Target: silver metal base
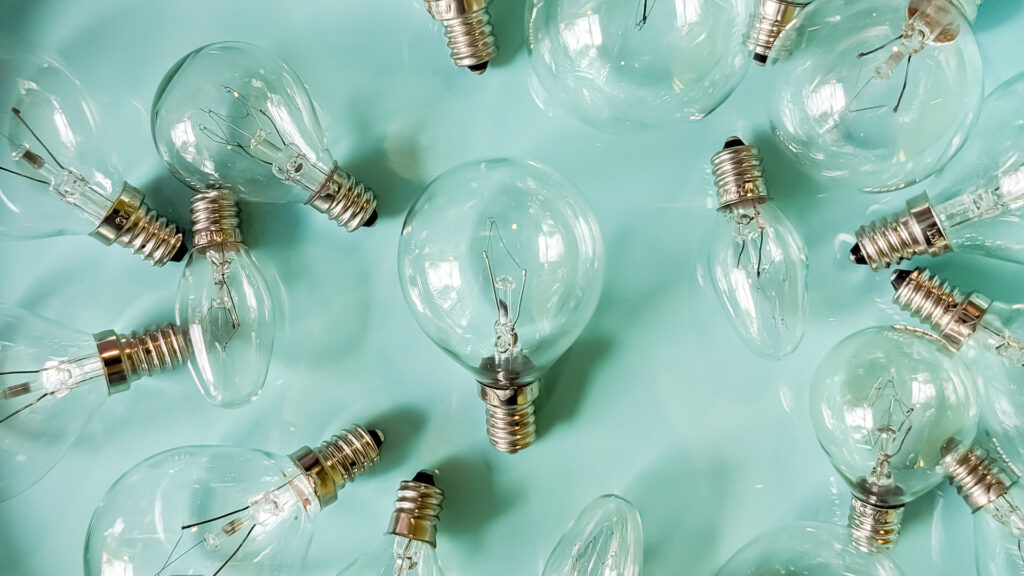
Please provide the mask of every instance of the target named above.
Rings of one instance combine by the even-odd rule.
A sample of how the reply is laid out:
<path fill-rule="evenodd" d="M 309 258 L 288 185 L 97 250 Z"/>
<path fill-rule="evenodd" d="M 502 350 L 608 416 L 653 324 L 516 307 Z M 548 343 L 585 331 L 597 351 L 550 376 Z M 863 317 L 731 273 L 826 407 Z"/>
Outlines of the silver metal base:
<path fill-rule="evenodd" d="M 723 210 L 737 203 L 748 201 L 762 202 L 767 200 L 767 188 L 763 177 L 762 160 L 756 147 L 746 145 L 740 138 L 733 136 L 726 140 L 724 147 L 712 157 L 711 161 L 718 200 L 718 210 Z"/>
<path fill-rule="evenodd" d="M 142 192 L 126 182 L 122 185 L 122 191 L 98 226 L 90 235 L 108 246 L 115 243 L 141 255 L 143 259 L 158 267 L 162 267 L 169 261 L 181 261 L 186 251 L 181 233 L 174 224 L 150 209 L 144 204 Z"/>
<path fill-rule="evenodd" d="M 1002 477 L 999 470 L 989 463 L 987 457 L 973 448 L 968 450 L 958 458 L 946 464 L 949 483 L 956 488 L 958 493 L 971 508 L 973 513 L 987 506 L 1008 492 L 1009 487 Z"/>
<path fill-rule="evenodd" d="M 456 66 L 466 67 L 476 74 L 481 74 L 486 71 L 488 64 L 497 54 L 497 46 L 490 20 L 487 0 L 425 0 L 424 4 L 427 11 L 434 19 L 440 21 L 444 26 L 451 58 Z"/>
<path fill-rule="evenodd" d="M 444 496 L 443 491 L 435 486 L 436 471 L 420 470 L 412 480 L 402 482 L 397 492 L 398 497 L 395 503 L 395 509 L 390 520 L 387 533 L 426 543 L 436 548 L 437 524 Z"/>
<path fill-rule="evenodd" d="M 516 453 L 532 445 L 536 439 L 536 427 L 534 411 L 534 402 L 539 394 L 539 381 L 499 387 L 479 382 L 479 395 L 486 405 L 486 421 L 488 437 L 492 445 L 503 452 Z"/>
<path fill-rule="evenodd" d="M 811 2 L 806 2 L 790 0 L 761 0 L 759 9 L 752 16 L 747 44 L 749 49 L 753 52 L 753 59 L 757 65 L 764 66 L 780 34 L 803 8 Z"/>
<path fill-rule="evenodd" d="M 193 246 L 197 248 L 213 244 L 242 242 L 242 236 L 239 227 L 237 200 L 234 194 L 226 190 L 214 189 L 196 193 L 192 199 Z"/>
<path fill-rule="evenodd" d="M 132 383 L 143 377 L 174 369 L 184 364 L 191 355 L 190 343 L 185 333 L 173 323 L 140 333 L 134 332 L 127 336 L 120 336 L 110 329 L 94 335 L 99 356 L 102 361 L 108 387 L 108 393 L 112 394 L 127 391 Z"/>
<path fill-rule="evenodd" d="M 903 506 L 889 508 L 872 505 L 853 496 L 848 520 L 851 533 L 851 542 L 854 546 L 868 554 L 873 554 L 892 549 L 898 542 L 903 512 Z"/>
<path fill-rule="evenodd" d="M 862 227 L 856 231 L 857 249 L 867 264 L 874 270 L 886 268 L 918 255 L 928 254 L 934 257 L 952 251 L 928 197 L 924 194 L 920 194 L 907 201 L 908 209 L 889 219 L 881 219 Z"/>
<path fill-rule="evenodd" d="M 961 348 L 965 341 L 976 331 L 978 324 L 984 316 L 991 302 L 981 294 L 973 293 L 963 296 L 958 290 L 923 268 L 917 268 L 911 272 L 900 270 L 893 272 L 893 285 L 898 286 L 893 298 L 894 302 L 904 310 L 928 324 L 944 341 L 955 349 Z"/>
<path fill-rule="evenodd" d="M 348 483 L 353 481 L 357 475 L 372 467 L 379 460 L 380 454 L 379 450 L 383 442 L 383 434 L 378 430 L 370 430 L 355 424 L 333 436 L 316 448 L 304 446 L 289 455 L 299 468 L 312 480 L 321 508 L 336 501 L 338 492 Z"/>
<path fill-rule="evenodd" d="M 375 214 L 376 202 L 373 191 L 342 169 L 335 163 L 320 188 L 307 199 L 306 203 L 327 216 L 341 227 L 345 228 L 350 232 L 356 230 L 368 222 Z"/>

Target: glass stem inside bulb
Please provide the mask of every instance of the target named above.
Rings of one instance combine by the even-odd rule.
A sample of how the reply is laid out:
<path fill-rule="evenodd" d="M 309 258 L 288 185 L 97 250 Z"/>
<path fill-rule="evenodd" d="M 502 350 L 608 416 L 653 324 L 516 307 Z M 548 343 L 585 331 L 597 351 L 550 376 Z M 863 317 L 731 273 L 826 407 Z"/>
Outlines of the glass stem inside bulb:
<path fill-rule="evenodd" d="M 71 360 L 49 361 L 42 368 L 31 370 L 17 370 L 0 372 L 0 382 L 13 378 L 15 383 L 4 386 L 0 391 L 0 403 L 6 404 L 29 395 L 38 395 L 0 418 L 0 425 L 49 397 L 60 398 L 83 383 L 94 378 L 104 377 L 102 360 L 96 356 L 87 356 Z"/>
<path fill-rule="evenodd" d="M 983 181 L 937 206 L 935 210 L 944 231 L 952 235 L 955 228 L 961 225 L 985 219 L 1024 207 L 1024 162 L 1013 169 L 1006 170 L 996 182 Z"/>
<path fill-rule="evenodd" d="M 1007 494 L 1003 494 L 982 509 L 993 519 L 1005 527 L 1013 537 L 1019 540 L 1024 539 L 1024 513 L 1012 498 Z"/>
<path fill-rule="evenodd" d="M 980 330 L 974 332 L 983 338 L 989 348 L 1007 361 L 1018 367 L 1024 367 L 1024 343 L 1004 326 L 996 314 L 990 312 L 985 314 L 979 324 Z"/>
<path fill-rule="evenodd" d="M 497 319 L 494 325 L 495 338 L 494 345 L 494 356 L 496 368 L 501 371 L 512 371 L 515 357 L 521 350 L 515 326 L 520 316 L 523 298 L 525 292 L 527 271 L 518 262 L 509 250 L 502 237 L 496 221 L 491 217 L 488 221 L 488 243 L 483 255 L 488 274 L 497 311 Z M 507 274 L 495 273 L 492 255 L 497 245 L 502 249 L 499 254 L 512 265 L 520 277 L 518 298 L 516 298 L 515 290 L 517 286 L 515 278 Z M 513 315 L 512 305 L 516 307 Z"/>

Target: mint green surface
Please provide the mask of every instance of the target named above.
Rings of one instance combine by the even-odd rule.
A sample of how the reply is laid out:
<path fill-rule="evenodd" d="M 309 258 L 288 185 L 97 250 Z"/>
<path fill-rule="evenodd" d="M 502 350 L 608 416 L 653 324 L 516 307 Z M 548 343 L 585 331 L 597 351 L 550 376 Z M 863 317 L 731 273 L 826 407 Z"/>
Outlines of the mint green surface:
<path fill-rule="evenodd" d="M 502 52 L 482 78 L 451 66 L 440 28 L 413 0 L 250 2 L 27 2 L 1 1 L 0 31 L 18 34 L 59 52 L 92 94 L 124 173 L 165 214 L 187 224 L 189 190 L 165 171 L 151 142 L 148 113 L 154 90 L 167 68 L 188 51 L 207 42 L 230 39 L 258 42 L 280 55 L 308 84 L 339 162 L 378 191 L 381 218 L 375 228 L 350 234 L 301 205 L 243 205 L 243 231 L 279 302 L 277 342 L 264 395 L 252 405 L 229 412 L 207 404 L 185 371 L 138 382 L 128 394 L 110 398 L 50 475 L 20 497 L 0 505 L 0 574 L 62 576 L 80 573 L 83 540 L 93 507 L 119 474 L 156 451 L 190 443 L 238 444 L 282 453 L 315 442 L 350 422 L 379 425 L 388 436 L 378 468 L 344 489 L 337 503 L 319 516 L 305 574 L 332 575 L 377 542 L 386 525 L 398 483 L 423 467 L 437 466 L 446 496 L 437 552 L 449 574 L 536 575 L 565 527 L 597 495 L 614 491 L 635 503 L 643 521 L 647 575 L 711 575 L 736 548 L 760 532 L 798 520 L 843 521 L 850 496 L 814 440 L 806 403 L 811 374 L 824 350 L 855 329 L 908 318 L 892 306 L 888 277 L 847 263 L 854 228 L 899 207 L 907 197 L 929 186 L 876 197 L 810 177 L 792 165 L 770 139 L 765 109 L 766 70 L 752 68 L 735 95 L 701 123 L 659 133 L 615 137 L 596 132 L 566 116 L 548 117 L 529 94 L 522 0 L 496 0 L 492 10 Z M 598 217 L 607 249 L 607 277 L 597 312 L 577 343 L 547 375 L 538 408 L 540 436 L 537 444 L 514 457 L 498 453 L 487 442 L 475 382 L 421 333 L 403 302 L 396 275 L 396 248 L 404 212 L 430 179 L 458 162 L 494 156 L 522 156 L 549 165 L 580 187 Z M 805 340 L 794 355 L 779 363 L 757 360 L 738 340 L 700 272 L 712 217 L 709 158 L 733 132 L 762 147 L 771 194 L 809 246 L 810 312 Z M 107 248 L 85 236 L 0 244 L 0 299 L 88 331 L 139 329 L 171 319 L 181 263 L 154 270 L 121 248 Z M 961 576 L 973 573 L 973 529 L 967 508 L 945 487 L 908 506 L 904 535 L 894 556 L 909 575 Z M 987 92 L 1022 68 L 1024 9 L 1018 0 L 990 0 L 980 8 L 977 25 Z M 1024 268 L 952 254 L 939 260 L 916 260 L 964 287 L 1010 303 L 1023 300 Z"/>

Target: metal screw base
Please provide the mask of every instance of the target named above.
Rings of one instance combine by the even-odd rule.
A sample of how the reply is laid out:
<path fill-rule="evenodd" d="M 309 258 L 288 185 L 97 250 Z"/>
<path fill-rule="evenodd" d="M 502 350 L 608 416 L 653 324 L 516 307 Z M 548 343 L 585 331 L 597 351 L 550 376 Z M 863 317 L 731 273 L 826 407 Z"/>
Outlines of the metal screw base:
<path fill-rule="evenodd" d="M 340 226 L 351 232 L 363 226 L 371 226 L 376 220 L 376 202 L 373 191 L 342 169 L 335 163 L 318 191 L 311 195 L 306 202 L 320 212 L 325 214 Z"/>
<path fill-rule="evenodd" d="M 984 296 L 974 293 L 964 296 L 955 288 L 923 268 L 917 268 L 913 271 L 897 270 L 892 273 L 892 284 L 896 291 L 893 298 L 894 302 L 913 316 L 919 318 L 930 326 L 946 343 L 958 350 L 977 328 L 978 324 L 984 316 L 990 303 Z"/>
<path fill-rule="evenodd" d="M 194 194 L 192 201 L 193 245 L 197 248 L 213 244 L 239 242 L 243 241 L 239 226 L 238 210 L 236 197 L 230 192 L 226 190 L 208 190 Z"/>
<path fill-rule="evenodd" d="M 175 225 L 149 208 L 143 201 L 143 193 L 126 182 L 122 187 L 122 191 L 98 226 L 90 235 L 107 245 L 116 243 L 140 255 L 154 266 L 162 267 L 169 261 L 181 261 L 188 249 L 183 243 L 183 237 Z"/>
<path fill-rule="evenodd" d="M 762 202 L 767 199 L 767 188 L 763 177 L 762 160 L 756 147 L 746 145 L 739 137 L 733 136 L 726 140 L 723 149 L 713 155 L 711 162 L 718 198 L 718 209 L 722 210 L 732 205 L 745 201 L 755 201 Z"/>
<path fill-rule="evenodd" d="M 903 512 L 903 506 L 892 508 L 879 507 L 865 502 L 853 496 L 851 500 L 851 507 L 848 520 L 851 536 L 851 543 L 859 549 L 869 554 L 873 554 L 892 549 L 898 542 Z"/>
<path fill-rule="evenodd" d="M 856 231 L 857 242 L 851 250 L 851 260 L 855 263 L 868 265 L 874 270 L 886 268 L 918 255 L 928 254 L 932 256 L 938 256 L 951 250 L 927 196 L 921 194 L 907 201 L 908 209 L 889 219 L 882 218 L 862 227 Z"/>
<path fill-rule="evenodd" d="M 167 325 L 142 332 L 133 332 L 128 336 L 119 335 L 109 330 L 94 335 L 108 385 L 108 392 L 112 394 L 128 390 L 132 383 L 143 377 L 178 368 L 186 362 L 191 353 L 190 343 L 185 333 L 177 326 L 172 323 Z"/>
<path fill-rule="evenodd" d="M 752 15 L 749 35 L 747 41 L 748 48 L 753 51 L 753 59 L 757 65 L 764 66 L 779 36 L 800 11 L 810 3 L 790 0 L 761 0 L 760 9 Z"/>
<path fill-rule="evenodd" d="M 956 460 L 947 464 L 947 474 L 949 478 L 949 483 L 956 488 L 958 493 L 971 508 L 972 512 L 978 511 L 1004 495 L 1008 492 L 1009 488 L 997 469 L 991 465 L 985 456 L 973 449 L 968 450 Z"/>
<path fill-rule="evenodd" d="M 489 62 L 497 55 L 497 46 L 490 20 L 487 0 L 425 0 L 425 7 L 434 19 L 440 21 L 444 26 L 451 58 L 456 66 L 466 67 L 475 74 L 483 74 L 488 67 Z"/>
<path fill-rule="evenodd" d="M 295 462 L 313 481 L 315 492 L 322 508 L 337 500 L 337 494 L 348 483 L 354 481 L 355 477 L 371 467 L 379 460 L 380 454 L 379 450 L 383 442 L 383 434 L 378 430 L 368 430 L 358 425 L 354 425 L 333 436 L 316 448 L 305 446 L 297 450 L 290 455 Z"/>
<path fill-rule="evenodd" d="M 506 387 L 493 387 L 480 382 L 479 395 L 486 405 L 486 418 L 487 434 L 492 445 L 501 451 L 514 454 L 532 445 L 536 439 L 536 430 L 534 402 L 539 393 L 539 383 L 535 381 L 518 386 Z"/>
<path fill-rule="evenodd" d="M 390 520 L 387 533 L 426 543 L 436 548 L 437 525 L 444 495 L 443 491 L 436 487 L 435 482 L 436 471 L 420 470 L 411 481 L 402 481 L 397 492 L 398 497 L 395 503 L 395 509 Z"/>

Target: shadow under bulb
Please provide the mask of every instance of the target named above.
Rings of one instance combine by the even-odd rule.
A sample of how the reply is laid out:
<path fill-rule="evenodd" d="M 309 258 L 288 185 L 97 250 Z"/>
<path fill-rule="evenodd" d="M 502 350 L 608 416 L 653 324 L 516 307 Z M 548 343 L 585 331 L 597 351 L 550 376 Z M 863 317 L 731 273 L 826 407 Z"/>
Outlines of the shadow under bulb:
<path fill-rule="evenodd" d="M 89 235 L 106 245 L 119 244 L 156 266 L 183 260 L 187 248 L 176 226 L 158 215 L 143 202 L 143 193 L 124 180 L 111 155 L 104 147 L 96 112 L 91 101 L 63 63 L 22 40 L 0 35 L 0 199 L 0 235 L 15 238 L 41 238 L 66 235 Z"/>
<path fill-rule="evenodd" d="M 812 3 L 780 34 L 769 60 L 775 85 L 769 90 L 769 118 L 777 140 L 796 160 L 845 188 L 855 187 L 868 192 L 886 192 L 910 186 L 929 177 L 949 161 L 963 143 L 977 113 L 982 96 L 981 58 L 970 22 L 976 14 L 978 0 L 832 0 Z"/>
<path fill-rule="evenodd" d="M 574 186 L 552 170 L 534 163 L 515 159 L 496 159 L 464 164 L 448 170 L 431 182 L 407 213 L 399 241 L 398 270 L 405 299 L 418 325 L 436 345 L 470 372 L 478 382 L 478 393 L 486 405 L 488 437 L 495 448 L 513 454 L 531 445 L 536 437 L 534 402 L 539 393 L 539 379 L 574 342 L 592 316 L 602 289 L 604 253 L 600 232 L 590 208 Z"/>

